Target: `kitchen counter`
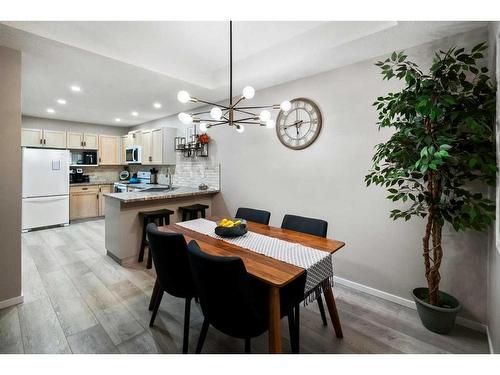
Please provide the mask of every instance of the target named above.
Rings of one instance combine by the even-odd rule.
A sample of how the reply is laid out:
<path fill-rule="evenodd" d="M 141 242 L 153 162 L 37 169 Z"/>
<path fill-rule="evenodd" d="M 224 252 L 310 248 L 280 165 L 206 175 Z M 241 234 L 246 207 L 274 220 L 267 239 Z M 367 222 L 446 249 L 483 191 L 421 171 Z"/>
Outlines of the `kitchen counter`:
<path fill-rule="evenodd" d="M 100 180 L 96 180 L 94 181 L 79 183 L 70 183 L 69 186 L 72 187 L 83 186 L 102 185 L 112 185 L 117 181 L 108 181 Z"/>
<path fill-rule="evenodd" d="M 152 192 L 138 191 L 104 194 L 105 202 L 105 245 L 108 255 L 120 264 L 136 263 L 142 237 L 143 225 L 140 213 L 165 209 L 173 211 L 169 218 L 170 223 L 181 222 L 182 216 L 178 207 L 196 204 L 202 204 L 207 205 L 206 215 L 212 215 L 213 198 L 220 190 L 214 189 L 200 190 L 196 187 L 179 186 L 170 191 Z M 162 185 L 148 185 L 145 187 L 162 187 Z"/>
<path fill-rule="evenodd" d="M 175 190 L 169 190 L 161 192 L 151 192 L 143 191 L 131 192 L 113 193 L 105 194 L 106 197 L 113 198 L 125 203 L 144 201 L 149 201 L 169 199 L 173 198 L 190 197 L 195 196 L 216 194 L 220 191 L 215 189 L 200 190 L 197 188 L 180 186 L 173 189 Z M 149 185 L 144 188 L 159 188 L 164 187 L 161 185 Z"/>

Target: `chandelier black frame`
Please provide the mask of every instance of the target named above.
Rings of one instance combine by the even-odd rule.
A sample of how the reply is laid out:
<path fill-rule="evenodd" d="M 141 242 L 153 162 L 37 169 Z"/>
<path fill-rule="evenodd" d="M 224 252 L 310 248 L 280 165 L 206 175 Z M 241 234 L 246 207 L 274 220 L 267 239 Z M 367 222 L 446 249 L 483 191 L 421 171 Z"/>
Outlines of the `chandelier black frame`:
<path fill-rule="evenodd" d="M 275 121 L 271 119 L 271 115 L 267 109 L 289 111 L 291 107 L 290 101 L 285 101 L 279 104 L 256 106 L 237 106 L 244 100 L 253 98 L 255 92 L 253 88 L 248 86 L 243 89 L 243 95 L 233 103 L 233 70 L 232 21 L 229 21 L 229 28 L 230 55 L 229 68 L 229 105 L 227 106 L 192 97 L 185 91 L 180 91 L 177 96 L 179 101 L 183 103 L 192 102 L 201 103 L 213 106 L 211 110 L 187 114 L 181 111 L 178 116 L 179 120 L 185 124 L 196 123 L 204 123 L 205 129 L 200 126 L 201 131 L 212 127 L 226 124 L 230 126 L 235 126 L 236 130 L 240 132 L 244 130 L 244 125 L 254 125 L 265 126 L 269 128 L 275 128 Z M 199 116 L 211 114 L 211 118 L 202 118 Z M 254 113 L 255 110 L 263 110 L 260 114 Z M 236 118 L 237 113 L 243 117 Z"/>

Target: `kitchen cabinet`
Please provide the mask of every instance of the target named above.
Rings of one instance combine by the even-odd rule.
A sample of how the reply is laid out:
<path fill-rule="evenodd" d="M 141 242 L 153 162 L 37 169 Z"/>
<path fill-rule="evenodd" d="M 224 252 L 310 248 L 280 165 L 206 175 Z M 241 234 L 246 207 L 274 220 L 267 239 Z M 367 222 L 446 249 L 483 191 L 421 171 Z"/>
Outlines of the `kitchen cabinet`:
<path fill-rule="evenodd" d="M 89 218 L 101 216 L 105 216 L 105 198 L 103 195 L 107 193 L 111 193 L 111 185 L 90 185 L 86 186 L 80 186 L 70 187 L 70 220 Z"/>
<path fill-rule="evenodd" d="M 65 149 L 66 147 L 66 132 L 62 131 L 43 130 L 44 146 L 44 147 L 51 148 L 58 148 Z"/>
<path fill-rule="evenodd" d="M 120 137 L 115 136 L 99 135 L 99 165 L 120 165 Z"/>
<path fill-rule="evenodd" d="M 105 199 L 104 194 L 111 193 L 112 191 L 112 185 L 99 185 L 99 199 L 98 197 L 99 203 L 99 216 L 105 216 Z"/>
<path fill-rule="evenodd" d="M 99 216 L 99 186 L 95 185 L 90 186 L 86 186 L 70 187 L 70 220 L 80 219 L 87 218 L 95 217 Z"/>
<path fill-rule="evenodd" d="M 21 146 L 32 147 L 60 148 L 62 149 L 66 148 L 66 132 L 62 131 L 47 130 L 35 129 L 29 129 L 23 128 L 21 135 Z"/>
<path fill-rule="evenodd" d="M 43 131 L 38 129 L 24 129 L 23 127 L 21 135 L 21 146 L 32 147 L 43 147 Z"/>
<path fill-rule="evenodd" d="M 150 149 L 151 157 L 151 164 L 162 164 L 163 162 L 163 130 L 161 129 L 155 129 L 151 131 L 151 151 Z"/>
<path fill-rule="evenodd" d="M 174 139 L 177 134 L 177 130 L 172 128 L 160 128 L 158 129 L 148 130 L 142 132 L 142 164 L 146 165 L 176 164 L 176 159 L 174 147 Z"/>
<path fill-rule="evenodd" d="M 72 149 L 79 149 L 98 150 L 98 135 L 85 133 L 67 132 L 67 148 Z"/>
<path fill-rule="evenodd" d="M 84 148 L 90 150 L 97 150 L 99 149 L 98 142 L 98 135 L 94 134 L 90 134 L 84 133 Z"/>

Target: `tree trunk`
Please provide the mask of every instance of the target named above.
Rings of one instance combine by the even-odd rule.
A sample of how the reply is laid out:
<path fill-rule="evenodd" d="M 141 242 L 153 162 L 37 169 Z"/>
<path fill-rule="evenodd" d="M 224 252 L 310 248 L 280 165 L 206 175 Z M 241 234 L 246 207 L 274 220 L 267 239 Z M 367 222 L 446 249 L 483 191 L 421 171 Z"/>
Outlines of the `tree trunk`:
<path fill-rule="evenodd" d="M 442 248 L 441 244 L 442 234 L 442 227 L 436 219 L 438 214 L 437 209 L 437 205 L 440 201 L 441 193 L 439 182 L 434 173 L 432 171 L 428 173 L 428 191 L 431 201 L 429 207 L 429 214 L 424 237 L 423 239 L 425 274 L 427 280 L 429 292 L 429 303 L 433 305 L 439 305 L 439 291 L 440 275 L 439 270 L 442 258 Z M 432 238 L 432 249 L 430 249 L 430 244 Z"/>

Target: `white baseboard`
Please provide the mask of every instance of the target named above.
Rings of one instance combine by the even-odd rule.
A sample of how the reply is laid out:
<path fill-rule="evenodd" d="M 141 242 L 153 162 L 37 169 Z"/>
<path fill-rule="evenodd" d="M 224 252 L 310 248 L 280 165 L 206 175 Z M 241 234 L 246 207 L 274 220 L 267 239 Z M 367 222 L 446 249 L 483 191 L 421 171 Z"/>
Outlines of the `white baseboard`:
<path fill-rule="evenodd" d="M 2 301 L 0 301 L 0 309 L 2 309 L 15 305 L 23 303 L 23 295 L 16 297 Z"/>
<path fill-rule="evenodd" d="M 334 277 L 334 281 L 339 284 L 356 290 L 387 300 L 412 309 L 416 310 L 416 305 L 414 301 L 401 297 L 376 289 L 368 286 L 335 276 Z M 458 316 L 456 319 L 456 324 L 484 333 L 487 333 L 487 325 Z"/>

